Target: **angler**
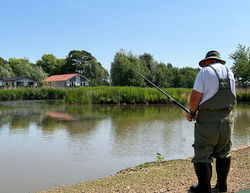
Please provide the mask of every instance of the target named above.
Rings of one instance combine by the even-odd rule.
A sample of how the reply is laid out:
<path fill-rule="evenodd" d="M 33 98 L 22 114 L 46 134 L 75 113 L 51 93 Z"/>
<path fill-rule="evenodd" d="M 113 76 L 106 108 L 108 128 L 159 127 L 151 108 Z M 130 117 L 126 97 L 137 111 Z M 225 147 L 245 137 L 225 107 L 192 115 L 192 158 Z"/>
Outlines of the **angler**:
<path fill-rule="evenodd" d="M 231 159 L 230 152 L 232 144 L 231 139 L 231 135 L 233 131 L 233 117 L 232 110 L 236 104 L 235 89 L 235 82 L 233 74 L 230 69 L 224 66 L 226 62 L 220 58 L 220 54 L 216 51 L 213 50 L 208 52 L 203 60 L 198 63 L 203 68 L 197 75 L 191 95 L 190 100 L 190 112 L 187 117 L 190 122 L 197 114 L 195 126 L 195 140 L 193 145 L 194 149 L 194 157 L 192 160 L 198 180 L 198 185 L 189 187 L 191 192 L 207 193 L 211 193 L 211 186 L 210 182 L 212 175 L 212 170 L 211 163 L 215 157 L 216 159 L 217 185 L 214 187 L 221 192 L 227 192 L 227 178 L 230 168 Z"/>

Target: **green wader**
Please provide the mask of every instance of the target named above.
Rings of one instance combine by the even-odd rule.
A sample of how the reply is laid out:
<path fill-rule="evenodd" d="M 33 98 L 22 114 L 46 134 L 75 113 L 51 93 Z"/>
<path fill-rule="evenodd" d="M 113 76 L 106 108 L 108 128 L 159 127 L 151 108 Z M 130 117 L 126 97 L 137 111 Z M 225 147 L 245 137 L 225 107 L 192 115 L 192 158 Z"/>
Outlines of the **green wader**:
<path fill-rule="evenodd" d="M 215 95 L 211 98 L 206 101 L 199 106 L 198 111 L 197 117 L 195 125 L 195 141 L 193 147 L 194 147 L 195 155 L 192 161 L 194 165 L 195 170 L 198 181 L 198 185 L 190 187 L 189 191 L 196 193 L 211 193 L 211 186 L 210 182 L 212 175 L 212 171 L 211 162 L 213 161 L 213 157 L 217 158 L 216 161 L 217 183 L 215 187 L 217 189 L 221 192 L 227 192 L 227 177 L 230 167 L 231 158 L 230 156 L 230 152 L 232 144 L 231 139 L 231 135 L 233 131 L 233 116 L 231 112 L 233 108 L 236 104 L 236 100 L 235 96 L 231 92 L 230 80 L 228 76 L 228 68 L 227 71 L 227 77 L 224 79 L 220 79 L 215 69 L 211 65 L 210 67 L 214 70 L 219 80 L 219 88 Z"/>
<path fill-rule="evenodd" d="M 217 76 L 219 80 L 219 88 L 215 95 L 211 98 L 206 101 L 199 106 L 198 111 L 197 117 L 195 125 L 195 140 L 193 145 L 194 149 L 195 155 L 192 161 L 194 163 L 200 162 L 203 163 L 210 163 L 213 161 L 212 157 L 219 158 L 225 158 L 230 156 L 230 152 L 232 144 L 231 139 L 231 135 L 233 131 L 233 117 L 232 110 L 236 104 L 236 99 L 231 90 L 230 81 L 227 68 L 227 76 L 225 79 L 221 79 L 215 69 L 211 66 L 208 66 L 213 69 Z"/>

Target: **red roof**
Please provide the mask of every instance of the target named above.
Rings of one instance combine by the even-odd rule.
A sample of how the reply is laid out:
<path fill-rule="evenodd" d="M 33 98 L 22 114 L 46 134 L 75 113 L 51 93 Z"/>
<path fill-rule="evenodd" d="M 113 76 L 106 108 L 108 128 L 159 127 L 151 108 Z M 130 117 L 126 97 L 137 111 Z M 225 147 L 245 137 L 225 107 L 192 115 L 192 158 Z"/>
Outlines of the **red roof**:
<path fill-rule="evenodd" d="M 49 77 L 42 81 L 47 82 L 52 82 L 61 81 L 65 81 L 77 75 L 77 73 L 73 73 L 75 74 L 69 74 L 57 75 L 53 75 Z"/>

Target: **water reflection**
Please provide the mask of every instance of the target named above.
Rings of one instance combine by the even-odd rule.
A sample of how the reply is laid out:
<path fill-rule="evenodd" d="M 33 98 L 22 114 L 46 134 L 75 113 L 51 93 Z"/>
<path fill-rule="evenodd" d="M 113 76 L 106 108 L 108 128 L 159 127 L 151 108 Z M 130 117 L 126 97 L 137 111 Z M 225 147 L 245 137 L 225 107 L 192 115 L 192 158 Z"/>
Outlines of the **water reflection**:
<path fill-rule="evenodd" d="M 12 183 L 19 187 L 18 192 L 32 192 L 53 187 L 55 182 L 57 185 L 70 184 L 101 177 L 109 175 L 127 167 L 137 165 L 149 161 L 154 161 L 157 152 L 161 153 L 167 159 L 187 158 L 193 155 L 193 150 L 191 146 L 193 142 L 193 123 L 186 121 L 185 113 L 176 107 L 164 105 L 158 106 L 138 106 L 95 105 L 73 106 L 47 101 L 19 101 L 15 102 L 4 102 L 0 103 L 0 150 L 1 156 L 0 160 L 0 192 L 16 192 Z M 235 130 L 233 136 L 233 141 L 234 145 L 249 144 L 250 109 L 248 105 L 240 105 L 234 110 L 235 122 Z M 22 167 L 16 172 L 10 168 L 17 168 L 20 164 Z M 1 183 L 6 180 L 7 175 L 9 183 Z M 35 171 L 30 173 L 30 168 Z M 32 183 L 26 182 L 32 179 Z"/>

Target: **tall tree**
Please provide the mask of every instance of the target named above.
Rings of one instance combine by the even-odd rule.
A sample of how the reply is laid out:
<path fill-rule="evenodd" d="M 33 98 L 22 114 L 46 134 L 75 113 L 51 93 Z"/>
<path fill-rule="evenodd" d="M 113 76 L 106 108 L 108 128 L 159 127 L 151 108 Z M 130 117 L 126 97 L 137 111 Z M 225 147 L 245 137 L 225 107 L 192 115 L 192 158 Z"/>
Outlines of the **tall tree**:
<path fill-rule="evenodd" d="M 10 58 L 9 61 L 10 67 L 11 67 L 13 72 L 15 76 L 25 76 L 27 77 L 36 79 L 39 82 L 46 78 L 47 76 L 47 75 L 43 70 L 43 69 L 35 64 L 30 63 L 28 59 L 26 58 L 17 59 L 15 58 Z"/>
<path fill-rule="evenodd" d="M 13 74 L 11 67 L 9 65 L 8 61 L 7 61 L 0 57 L 0 78 L 8 78 L 14 76 L 14 72 Z"/>
<path fill-rule="evenodd" d="M 95 86 L 96 85 L 106 85 L 108 84 L 108 80 L 109 74 L 107 70 L 102 67 L 101 63 L 97 61 L 95 57 L 90 53 L 84 50 L 74 50 L 70 51 L 66 59 L 66 63 L 63 65 L 63 69 L 62 69 L 64 73 L 79 73 L 91 80 L 91 85 Z"/>
<path fill-rule="evenodd" d="M 246 87 L 250 85 L 250 47 L 247 47 L 239 44 L 236 51 L 228 56 L 234 61 L 233 64 L 232 68 L 231 68 L 234 74 L 236 81 L 237 85 L 240 86 Z"/>
<path fill-rule="evenodd" d="M 164 63 L 159 63 L 158 65 L 157 63 L 156 69 L 154 75 L 154 83 L 160 87 L 172 87 L 173 83 L 173 77 L 174 79 L 172 69 L 167 67 Z"/>
<path fill-rule="evenodd" d="M 56 74 L 60 74 L 62 70 L 62 66 L 65 64 L 66 60 L 64 59 L 58 59 L 52 54 L 44 54 L 41 59 L 36 62 L 37 66 L 41 66 L 42 68 L 47 74 L 52 75 Z"/>
<path fill-rule="evenodd" d="M 143 74 L 144 69 L 142 65 L 140 65 L 140 62 L 137 56 L 136 56 L 131 52 L 126 53 L 124 50 L 121 50 L 115 54 L 114 60 L 111 64 L 111 81 L 112 85 L 118 86 L 144 86 L 146 85 L 144 80 L 136 74 L 128 67 L 128 65 L 130 66 L 139 72 Z"/>

